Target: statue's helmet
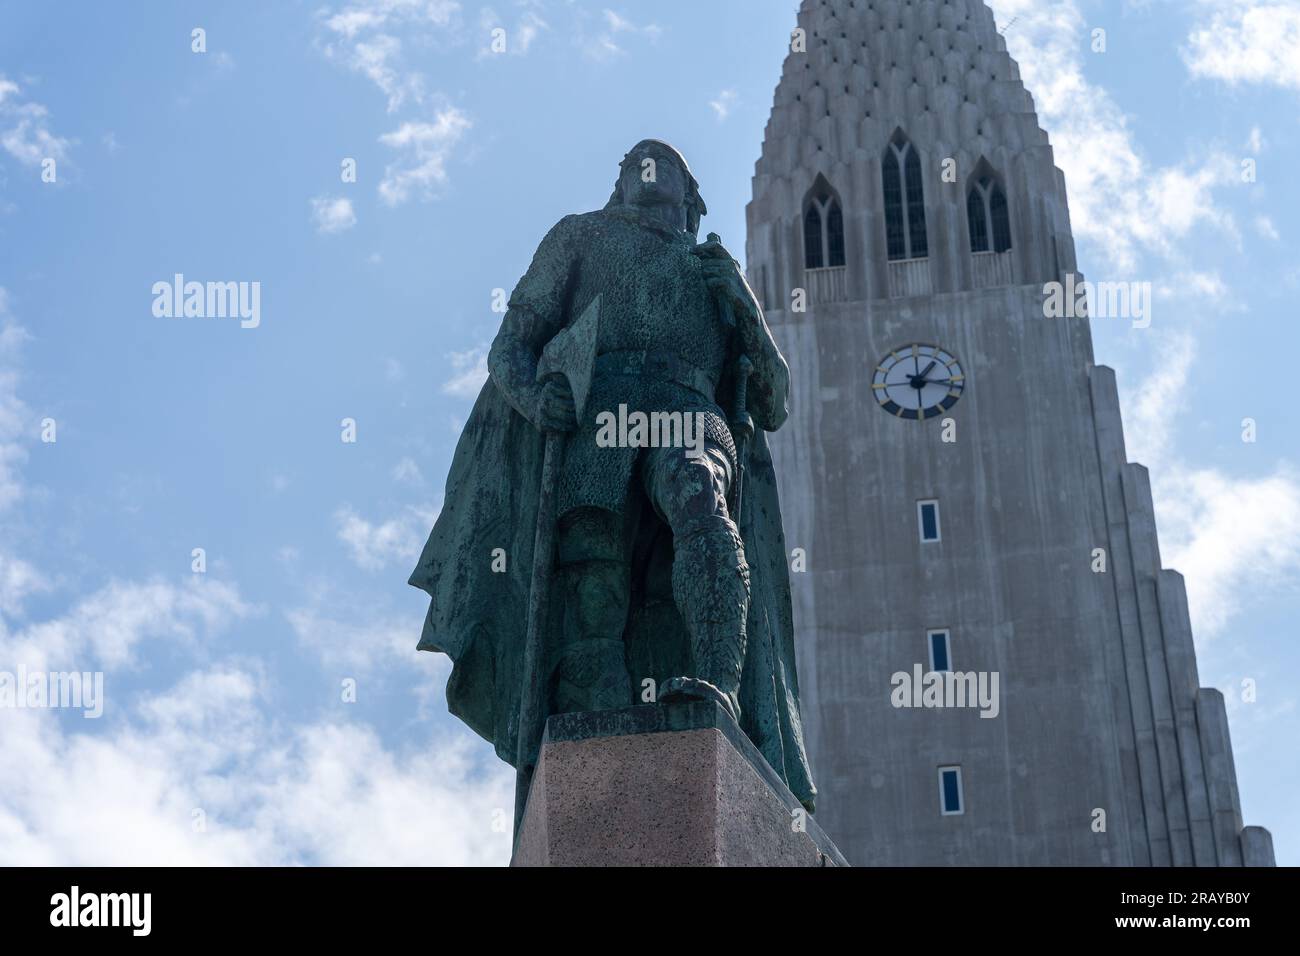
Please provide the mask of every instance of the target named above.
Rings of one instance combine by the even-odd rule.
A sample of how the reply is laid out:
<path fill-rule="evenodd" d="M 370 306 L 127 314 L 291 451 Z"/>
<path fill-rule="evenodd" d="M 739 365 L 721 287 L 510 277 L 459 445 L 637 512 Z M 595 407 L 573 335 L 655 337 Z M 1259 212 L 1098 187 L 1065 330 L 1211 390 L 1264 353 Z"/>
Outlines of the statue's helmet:
<path fill-rule="evenodd" d="M 606 208 L 625 205 L 625 199 L 622 188 L 622 174 L 632 165 L 647 155 L 659 162 L 667 161 L 676 165 L 682 172 L 687 183 L 685 202 L 687 217 L 687 231 L 692 235 L 698 235 L 701 218 L 707 214 L 707 208 L 700 194 L 698 183 L 682 153 L 670 144 L 656 139 L 645 139 L 636 144 L 624 157 L 620 164 L 620 173 L 614 187 L 613 193 Z"/>

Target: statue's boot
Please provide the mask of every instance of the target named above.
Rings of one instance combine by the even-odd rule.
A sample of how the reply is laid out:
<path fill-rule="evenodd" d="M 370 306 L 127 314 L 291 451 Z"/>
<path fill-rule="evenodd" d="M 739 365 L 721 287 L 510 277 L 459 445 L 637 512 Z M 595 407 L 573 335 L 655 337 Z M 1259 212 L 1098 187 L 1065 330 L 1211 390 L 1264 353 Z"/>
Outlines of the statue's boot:
<path fill-rule="evenodd" d="M 744 554 L 743 543 L 734 523 L 722 515 L 696 520 L 674 536 L 673 595 L 690 635 L 694 666 L 694 675 L 672 678 L 660 689 L 659 700 L 695 699 L 716 701 L 738 723 L 740 718 L 739 691 L 746 646 L 746 619 L 750 600 L 749 571 Z"/>

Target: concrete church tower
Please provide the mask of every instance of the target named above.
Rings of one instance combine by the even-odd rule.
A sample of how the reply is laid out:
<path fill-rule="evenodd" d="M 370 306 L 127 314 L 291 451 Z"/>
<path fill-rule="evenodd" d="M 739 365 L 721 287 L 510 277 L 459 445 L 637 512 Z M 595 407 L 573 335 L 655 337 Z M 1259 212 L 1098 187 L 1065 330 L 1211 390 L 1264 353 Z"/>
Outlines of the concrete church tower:
<path fill-rule="evenodd" d="M 1182 577 L 1161 566 L 1147 471 L 1126 458 L 1114 373 L 1094 364 L 1087 318 L 1044 318 L 1044 286 L 1077 270 L 1064 179 L 988 7 L 978 0 L 805 0 L 797 18 L 807 46 L 786 59 L 748 205 L 747 269 L 793 373 L 792 419 L 774 438 L 788 547 L 796 551 L 795 614 L 805 725 L 820 795 L 818 819 L 854 864 L 1272 865 L 1272 839 L 1262 827 L 1243 827 L 1223 697 L 1200 687 Z M 893 706 L 891 675 L 921 669 L 998 675 L 998 711 Z"/>

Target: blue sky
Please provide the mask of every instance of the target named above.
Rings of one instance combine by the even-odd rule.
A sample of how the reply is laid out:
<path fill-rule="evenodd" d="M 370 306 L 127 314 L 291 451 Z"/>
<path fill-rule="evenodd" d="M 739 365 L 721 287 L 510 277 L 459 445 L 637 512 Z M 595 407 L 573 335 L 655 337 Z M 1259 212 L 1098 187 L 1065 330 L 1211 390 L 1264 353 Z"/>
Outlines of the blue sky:
<path fill-rule="evenodd" d="M 626 147 L 648 135 L 672 140 L 690 159 L 712 212 L 703 225 L 743 254 L 744 204 L 796 7 L 792 0 L 645 4 L 359 0 L 348 3 L 0 3 L 0 668 L 104 671 L 106 703 L 99 721 L 68 711 L 0 711 L 0 762 L 14 768 L 0 797 L 0 863 L 500 863 L 508 859 L 512 772 L 444 710 L 445 660 L 412 653 L 426 601 L 404 581 L 437 510 L 455 439 L 483 376 L 483 356 L 497 326 L 492 290 L 513 287 L 543 233 L 563 215 L 603 205 Z M 1197 632 L 1201 683 L 1226 691 L 1245 820 L 1273 829 L 1279 862 L 1300 863 L 1297 693 L 1286 675 L 1300 670 L 1294 623 L 1300 604 L 1300 445 L 1290 368 L 1300 270 L 1292 254 L 1298 197 L 1292 158 L 1300 153 L 1300 6 L 1292 0 L 1002 0 L 993 5 L 1066 174 L 1081 265 L 1090 278 L 1150 281 L 1158 291 L 1151 329 L 1095 322 L 1097 359 L 1119 370 L 1130 458 L 1151 466 L 1166 565 L 1185 573 Z M 195 281 L 260 282 L 260 321 L 155 317 L 151 287 L 178 272 Z M 1240 441 L 1245 417 L 1257 420 L 1258 441 Z M 492 28 L 505 29 L 506 52 L 491 52 Z M 1095 27 L 1107 30 L 1104 54 L 1089 48 Z M 357 421 L 356 442 L 341 441 L 342 419 Z M 192 52 L 192 29 L 206 30 L 206 53 Z M 192 572 L 193 548 L 205 549 L 206 573 Z M 341 181 L 344 159 L 356 160 L 356 182 Z M 42 420 L 54 419 L 57 441 L 42 442 Z M 1257 181 L 1241 181 L 1245 159 L 1257 163 Z M 56 181 L 42 182 L 43 160 L 53 158 Z M 343 701 L 342 681 L 355 681 L 356 702 Z"/>

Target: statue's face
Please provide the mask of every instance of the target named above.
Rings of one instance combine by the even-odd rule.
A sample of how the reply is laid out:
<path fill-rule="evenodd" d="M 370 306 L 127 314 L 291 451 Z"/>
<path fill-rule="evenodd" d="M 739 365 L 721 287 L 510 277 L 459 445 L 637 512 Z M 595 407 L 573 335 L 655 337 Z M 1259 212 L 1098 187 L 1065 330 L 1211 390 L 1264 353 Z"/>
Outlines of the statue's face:
<path fill-rule="evenodd" d="M 621 187 L 626 204 L 643 206 L 667 205 L 686 206 L 687 182 L 686 174 L 675 160 L 660 150 L 643 149 L 634 153 L 621 175 Z"/>

